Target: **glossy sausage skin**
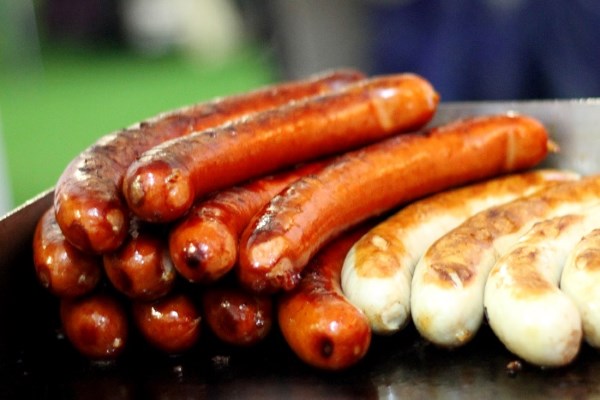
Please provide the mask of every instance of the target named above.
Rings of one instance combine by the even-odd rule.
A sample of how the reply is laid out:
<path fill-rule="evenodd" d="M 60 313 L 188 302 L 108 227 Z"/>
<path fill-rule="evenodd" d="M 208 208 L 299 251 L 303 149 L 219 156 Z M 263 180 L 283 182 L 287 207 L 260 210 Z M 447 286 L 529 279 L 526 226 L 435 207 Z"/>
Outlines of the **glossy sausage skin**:
<path fill-rule="evenodd" d="M 340 274 L 344 259 L 352 244 L 366 232 L 366 226 L 345 234 L 333 241 L 311 260 L 299 285 L 293 290 L 282 295 L 278 302 L 278 320 L 281 331 L 287 343 L 299 358 L 311 366 L 328 370 L 338 370 L 345 369 L 359 362 L 367 352 L 371 341 L 371 330 L 367 318 L 359 309 L 352 305 L 342 293 L 340 282 Z"/>
<path fill-rule="evenodd" d="M 247 292 L 238 287 L 220 285 L 208 287 L 202 295 L 202 305 L 204 320 L 211 331 L 222 341 L 228 344 L 245 347 L 254 345 L 265 339 L 270 332 L 273 324 L 273 300 L 271 295 L 259 295 Z"/>
<path fill-rule="evenodd" d="M 92 360 L 112 360 L 117 358 L 125 349 L 129 333 L 129 325 L 125 309 L 115 298 L 107 294 L 96 294 L 75 299 L 62 299 L 60 305 L 60 316 L 64 332 L 69 341 L 80 354 Z"/>
<path fill-rule="evenodd" d="M 78 248 L 97 253 L 104 253 L 117 249 L 126 236 L 128 229 L 128 211 L 120 193 L 123 176 L 128 166 L 143 152 L 167 140 L 182 136 L 195 131 L 217 126 L 249 114 L 278 106 L 302 98 L 336 90 L 350 83 L 365 78 L 362 73 L 352 70 L 338 70 L 324 73 L 301 80 L 269 86 L 245 93 L 217 99 L 161 115 L 132 127 L 103 137 L 76 157 L 67 167 L 57 182 L 54 201 L 58 222 L 67 239 Z"/>
<path fill-rule="evenodd" d="M 198 342 L 201 332 L 201 316 L 198 308 L 190 296 L 184 293 L 173 293 L 152 302 L 145 302 L 137 301 L 132 304 L 134 322 L 140 332 L 150 345 L 159 350 L 168 354 L 180 354 L 190 349 Z"/>
<path fill-rule="evenodd" d="M 56 221 L 53 206 L 40 217 L 35 230 L 33 241 L 33 259 L 37 279 L 49 292 L 58 297 L 77 297 L 91 292 L 98 284 L 102 277 L 102 261 L 100 256 L 84 253 L 69 243 L 65 238 Z"/>
<path fill-rule="evenodd" d="M 410 73 L 372 78 L 350 85 L 339 91 L 288 104 L 280 108 L 266 111 L 229 125 L 196 133 L 158 146 L 145 153 L 129 167 L 123 182 L 123 192 L 131 210 L 141 218 L 153 222 L 171 221 L 181 216 L 191 207 L 194 200 L 212 191 L 224 188 L 298 163 L 361 146 L 400 131 L 414 130 L 426 124 L 432 117 L 438 102 L 438 95 L 426 80 Z"/>
<path fill-rule="evenodd" d="M 300 177 L 316 172 L 324 166 L 324 162 L 314 162 L 279 174 L 257 179 L 250 183 L 221 191 L 210 197 L 195 204 L 189 214 L 170 231 L 169 238 L 169 250 L 175 266 L 180 275 L 192 282 L 203 283 L 213 282 L 221 278 L 233 268 L 238 258 L 239 236 L 254 215 L 277 194 Z"/>
<path fill-rule="evenodd" d="M 272 292 L 292 289 L 298 282 L 303 268 L 324 243 L 343 230 L 365 219 L 417 198 L 458 185 L 533 166 L 546 157 L 548 139 L 546 130 L 537 120 L 523 116 L 495 115 L 462 120 L 425 132 L 398 136 L 341 156 L 317 174 L 298 181 L 272 200 L 253 220 L 240 239 L 239 279 L 244 286 L 258 292 Z"/>
<path fill-rule="evenodd" d="M 177 274 L 170 256 L 167 243 L 167 233 L 158 227 L 152 227 L 134 222 L 131 227 L 129 236 L 118 250 L 104 255 L 103 260 L 104 269 L 111 284 L 119 291 L 132 299 L 147 301 L 154 300 L 163 296 L 170 292 L 175 283 Z"/>

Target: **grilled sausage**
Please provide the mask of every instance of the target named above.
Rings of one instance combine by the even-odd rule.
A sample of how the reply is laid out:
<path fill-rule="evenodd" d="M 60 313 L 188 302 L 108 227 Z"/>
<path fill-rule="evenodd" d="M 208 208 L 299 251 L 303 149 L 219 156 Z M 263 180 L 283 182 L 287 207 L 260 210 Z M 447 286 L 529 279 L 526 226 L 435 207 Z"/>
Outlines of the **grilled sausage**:
<path fill-rule="evenodd" d="M 299 284 L 295 289 L 282 295 L 278 302 L 278 319 L 280 328 L 285 340 L 298 357 L 309 365 L 328 370 L 342 370 L 358 363 L 368 351 L 371 341 L 371 330 L 366 316 L 348 301 L 342 292 L 340 282 L 340 273 L 346 253 L 359 237 L 366 232 L 366 225 L 341 235 L 312 259 Z"/>
<path fill-rule="evenodd" d="M 143 219 L 155 222 L 170 221 L 182 216 L 191 207 L 194 200 L 212 191 L 224 188 L 304 161 L 354 148 L 401 131 L 413 130 L 427 123 L 432 117 L 438 102 L 438 95 L 427 81 L 411 73 L 371 78 L 351 85 L 337 92 L 311 98 L 261 113 L 229 125 L 196 133 L 155 147 L 144 154 L 128 168 L 123 183 L 123 192 L 131 210 Z"/>
<path fill-rule="evenodd" d="M 65 238 L 56 221 L 53 207 L 51 207 L 40 218 L 35 229 L 33 241 L 33 259 L 37 279 L 49 292 L 58 297 L 77 297 L 91 292 L 98 284 L 102 276 L 102 261 L 99 256 L 85 253 L 71 245 Z"/>
<path fill-rule="evenodd" d="M 88 251 L 103 253 L 117 249 L 128 233 L 128 211 L 120 193 L 122 180 L 127 167 L 143 152 L 167 140 L 228 122 L 251 113 L 275 107 L 302 98 L 337 90 L 349 83 L 365 78 L 362 73 L 351 70 L 340 70 L 317 75 L 304 80 L 269 86 L 246 93 L 217 99 L 161 115 L 132 127 L 103 137 L 79 155 L 68 165 L 56 184 L 54 201 L 58 222 L 67 239 L 78 248 Z"/>
<path fill-rule="evenodd" d="M 247 347 L 257 344 L 267 337 L 273 325 L 273 300 L 271 295 L 259 295 L 247 292 L 238 287 L 232 286 L 218 285 L 206 288 L 202 296 L 202 307 L 204 319 L 210 330 L 222 341 L 230 345 Z"/>
<path fill-rule="evenodd" d="M 458 185 L 535 165 L 547 155 L 547 130 L 537 121 L 526 116 L 498 115 L 463 120 L 426 132 L 398 136 L 341 156 L 314 176 L 301 179 L 273 199 L 268 206 L 255 217 L 243 234 L 240 241 L 239 278 L 244 286 L 259 292 L 272 292 L 291 289 L 298 283 L 302 269 L 323 244 L 343 230 L 369 217 L 428 194 Z"/>
<path fill-rule="evenodd" d="M 121 247 L 116 251 L 104 254 L 103 259 L 104 269 L 109 280 L 116 289 L 130 298 L 136 300 L 149 301 L 157 299 L 169 293 L 175 284 L 177 273 L 169 254 L 167 240 L 167 233 L 158 227 L 148 226 L 135 220 L 130 228 L 130 234 Z"/>
<path fill-rule="evenodd" d="M 574 214 L 570 214 L 538 222 L 527 232 L 499 259 L 491 270 L 485 286 L 484 305 L 488 322 L 498 338 L 509 350 L 529 363 L 546 367 L 557 367 L 566 365 L 572 362 L 579 352 L 582 336 L 582 320 L 576 305 L 567 294 L 563 293 L 558 287 L 562 271 L 569 253 L 581 239 L 583 234 L 600 225 L 600 206 Z"/>
<path fill-rule="evenodd" d="M 169 235 L 169 250 L 175 266 L 180 275 L 192 282 L 209 283 L 220 279 L 232 269 L 237 262 L 239 236 L 254 215 L 277 194 L 294 181 L 305 175 L 313 173 L 323 167 L 324 163 L 311 163 L 284 173 L 257 179 L 245 185 L 223 190 L 208 198 L 197 203 L 186 217 L 173 228 Z"/>
<path fill-rule="evenodd" d="M 411 290 L 411 310 L 413 322 L 421 335 L 433 343 L 443 347 L 459 347 L 470 341 L 479 329 L 484 315 L 483 299 L 485 283 L 490 270 L 498 258 L 505 253 L 512 244 L 535 223 L 550 218 L 575 212 L 599 202 L 600 198 L 600 176 L 582 178 L 578 181 L 561 183 L 509 203 L 487 209 L 471 217 L 434 243 L 425 253 L 415 268 Z"/>
<path fill-rule="evenodd" d="M 410 321 L 410 287 L 415 266 L 422 255 L 433 242 L 472 215 L 489 207 L 507 202 L 521 196 L 529 194 L 552 183 L 579 178 L 577 174 L 568 171 L 546 170 L 539 170 L 520 174 L 512 174 L 436 194 L 410 204 L 371 230 L 354 245 L 347 255 L 342 272 L 342 287 L 349 300 L 366 314 L 375 333 L 382 334 L 391 334 L 403 328 Z"/>
<path fill-rule="evenodd" d="M 63 298 L 60 303 L 60 317 L 65 335 L 76 350 L 84 356 L 93 360 L 113 360 L 122 354 L 125 349 L 129 333 L 129 326 L 126 312 L 123 306 L 116 299 L 107 294 L 95 294 L 72 299 Z"/>

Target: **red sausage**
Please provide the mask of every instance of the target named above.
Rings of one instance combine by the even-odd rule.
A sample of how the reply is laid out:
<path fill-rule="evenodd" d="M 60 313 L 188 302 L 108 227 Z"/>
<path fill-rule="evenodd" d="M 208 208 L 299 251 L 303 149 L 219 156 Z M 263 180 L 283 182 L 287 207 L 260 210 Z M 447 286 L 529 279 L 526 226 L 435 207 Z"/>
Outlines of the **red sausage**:
<path fill-rule="evenodd" d="M 169 293 L 174 285 L 177 275 L 168 250 L 167 239 L 167 234 L 158 228 L 136 223 L 132 224 L 129 235 L 125 242 L 117 251 L 105 254 L 103 258 L 104 269 L 109 280 L 116 289 L 130 298 L 145 301 L 155 300 Z"/>
<path fill-rule="evenodd" d="M 298 180 L 276 197 L 255 217 L 241 237 L 238 276 L 244 286 L 258 292 L 274 292 L 282 289 L 289 290 L 298 283 L 302 269 L 323 244 L 340 232 L 365 219 L 422 196 L 460 184 L 534 166 L 546 156 L 548 149 L 548 137 L 545 128 L 536 120 L 523 116 L 498 115 L 463 120 L 423 133 L 401 135 L 341 156 L 315 175 Z"/>
<path fill-rule="evenodd" d="M 172 293 L 153 302 L 134 302 L 132 307 L 134 322 L 144 338 L 154 347 L 168 354 L 180 354 L 191 348 L 198 342 L 201 331 L 201 317 L 198 309 L 190 297 L 182 293 Z"/>
<path fill-rule="evenodd" d="M 102 259 L 98 256 L 84 253 L 70 244 L 63 235 L 56 221 L 53 208 L 49 208 L 40 218 L 35 229 L 33 241 L 33 259 L 37 279 L 49 292 L 58 297 L 77 297 L 89 293 L 96 287 L 102 276 Z"/>
<path fill-rule="evenodd" d="M 67 167 L 57 182 L 54 200 L 58 222 L 67 239 L 78 248 L 88 251 L 103 253 L 114 250 L 122 243 L 128 233 L 128 212 L 120 194 L 121 184 L 126 168 L 143 152 L 167 140 L 228 122 L 234 119 L 259 111 L 279 106 L 293 100 L 337 90 L 347 84 L 365 78 L 362 73 L 351 70 L 341 70 L 310 77 L 305 80 L 270 86 L 246 93 L 217 99 L 161 115 L 132 127 L 103 137 L 73 160 Z"/>
<path fill-rule="evenodd" d="M 237 287 L 213 286 L 206 289 L 202 296 L 203 315 L 210 330 L 221 340 L 226 343 L 238 346 L 251 346 L 263 340 L 271 330 L 273 322 L 273 298 L 269 295 L 259 295 L 246 292 Z"/>
<path fill-rule="evenodd" d="M 126 313 L 121 304 L 114 298 L 106 294 L 97 294 L 76 299 L 62 299 L 60 306 L 60 316 L 65 335 L 79 353 L 91 359 L 98 360 L 108 360 L 115 359 L 124 351 L 128 336 L 128 321 Z"/>
<path fill-rule="evenodd" d="M 284 293 L 279 299 L 277 308 L 279 325 L 286 342 L 299 358 L 311 366 L 329 370 L 341 370 L 356 364 L 364 357 L 370 345 L 372 335 L 369 323 L 364 313 L 349 302 L 342 292 L 340 279 L 341 271 L 346 254 L 354 243 L 367 231 L 366 226 L 344 234 L 332 242 L 311 260 L 298 286 L 292 291 Z"/>
<path fill-rule="evenodd" d="M 340 91 L 310 98 L 260 113 L 232 124 L 199 132 L 165 143 L 146 152 L 128 168 L 123 183 L 123 192 L 132 211 L 142 219 L 157 222 L 170 221 L 182 216 L 191 207 L 194 200 L 212 191 L 224 188 L 310 159 L 351 149 L 390 135 L 395 132 L 413 130 L 427 123 L 433 115 L 438 102 L 438 95 L 426 80 L 410 73 L 368 79 L 348 86 Z"/>
<path fill-rule="evenodd" d="M 287 172 L 258 179 L 245 185 L 223 190 L 210 197 L 195 204 L 190 213 L 171 230 L 169 237 L 169 250 L 175 266 L 180 275 L 193 282 L 208 283 L 218 280 L 233 268 L 237 260 L 239 236 L 254 215 L 277 194 L 294 181 L 305 175 L 314 173 L 326 164 L 318 162 L 305 165 Z"/>

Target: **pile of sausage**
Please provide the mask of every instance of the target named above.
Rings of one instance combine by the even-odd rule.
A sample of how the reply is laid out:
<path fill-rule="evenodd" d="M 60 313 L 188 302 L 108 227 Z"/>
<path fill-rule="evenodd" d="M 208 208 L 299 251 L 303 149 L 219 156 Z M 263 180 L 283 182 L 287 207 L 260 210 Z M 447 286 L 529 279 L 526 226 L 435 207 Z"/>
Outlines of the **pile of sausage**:
<path fill-rule="evenodd" d="M 600 178 L 588 181 L 569 171 L 533 170 L 554 147 L 543 125 L 531 117 L 509 113 L 462 119 L 443 126 L 425 129 L 436 111 L 440 96 L 426 79 L 410 73 L 369 77 L 355 70 L 334 70 L 293 82 L 286 82 L 172 111 L 101 138 L 69 164 L 56 184 L 53 205 L 41 218 L 34 233 L 33 252 L 37 280 L 60 301 L 60 317 L 65 334 L 77 351 L 92 359 L 115 359 L 124 352 L 131 329 L 136 329 L 148 344 L 168 354 L 179 354 L 202 344 L 202 329 L 208 329 L 220 340 L 233 346 L 251 346 L 263 340 L 276 327 L 299 358 L 318 368 L 337 370 L 356 364 L 368 351 L 372 334 L 392 334 L 413 321 L 424 337 L 441 346 L 455 347 L 466 343 L 475 333 L 486 312 L 492 326 L 509 348 L 517 353 L 519 334 L 513 326 L 516 313 L 508 323 L 504 314 L 526 301 L 541 301 L 541 295 L 556 289 L 556 272 L 540 272 L 531 264 L 517 268 L 506 258 L 535 254 L 541 261 L 551 256 L 524 247 L 509 251 L 517 237 L 538 220 L 582 210 L 600 196 Z M 556 231 L 564 234 L 593 225 L 594 216 L 577 215 L 529 234 L 531 242 Z M 564 284 L 581 295 L 580 260 L 586 259 L 596 237 L 591 236 L 580 245 Z M 566 357 L 572 349 L 557 350 L 559 338 L 544 338 L 556 342 L 542 345 Z M 575 319 L 566 330 L 573 348 L 578 341 Z M 528 270 L 545 278 L 526 278 L 527 289 L 515 287 Z M 580 315 L 568 308 L 562 314 Z M 531 357 L 533 363 L 551 364 Z"/>

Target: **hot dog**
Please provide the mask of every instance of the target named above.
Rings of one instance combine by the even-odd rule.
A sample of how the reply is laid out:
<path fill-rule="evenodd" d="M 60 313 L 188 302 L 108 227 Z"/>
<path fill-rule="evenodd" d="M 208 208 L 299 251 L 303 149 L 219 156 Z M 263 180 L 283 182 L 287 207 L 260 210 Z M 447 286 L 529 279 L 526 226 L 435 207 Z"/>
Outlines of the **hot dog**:
<path fill-rule="evenodd" d="M 186 217 L 173 228 L 169 235 L 169 250 L 175 266 L 181 276 L 192 282 L 209 283 L 218 280 L 231 270 L 237 262 L 239 236 L 254 215 L 278 193 L 294 181 L 305 175 L 313 173 L 323 167 L 324 163 L 316 162 L 279 174 L 257 179 L 245 185 L 219 191 L 214 195 L 195 204 Z"/>
<path fill-rule="evenodd" d="M 529 117 L 512 115 L 496 115 L 463 120 L 421 133 L 400 135 L 340 156 L 317 174 L 299 180 L 273 199 L 253 220 L 244 232 L 240 241 L 240 252 L 238 276 L 244 286 L 257 292 L 272 292 L 291 289 L 298 283 L 302 270 L 308 261 L 325 242 L 343 230 L 365 219 L 417 198 L 457 185 L 533 166 L 547 156 L 548 138 L 545 128 L 537 121 Z"/>
<path fill-rule="evenodd" d="M 353 304 L 365 312 L 374 332 L 381 334 L 391 334 L 403 328 L 410 319 L 410 287 L 415 266 L 422 255 L 433 242 L 472 215 L 489 207 L 503 203 L 534 192 L 547 185 L 561 181 L 578 179 L 578 175 L 569 171 L 539 170 L 520 174 L 512 174 L 436 194 L 410 204 L 365 234 L 352 248 L 345 259 L 342 274 L 342 286 L 344 293 Z"/>
<path fill-rule="evenodd" d="M 348 301 L 342 292 L 340 284 L 340 272 L 347 252 L 353 244 L 367 229 L 366 225 L 345 234 L 335 240 L 312 259 L 297 287 L 292 291 L 284 293 L 279 299 L 277 307 L 279 325 L 285 340 L 298 357 L 309 365 L 328 370 L 339 370 L 348 368 L 361 360 L 368 350 L 371 342 L 371 330 L 366 316 Z"/>
<path fill-rule="evenodd" d="M 69 341 L 78 352 L 84 356 L 93 360 L 112 360 L 118 358 L 125 349 L 129 333 L 129 325 L 126 312 L 122 304 L 109 294 L 95 294 L 72 299 L 63 298 L 60 303 L 60 318 L 64 332 Z"/>
<path fill-rule="evenodd" d="M 151 346 L 167 354 L 180 354 L 192 348 L 199 340 L 201 333 L 201 316 L 197 306 L 190 296 L 182 292 L 177 293 L 173 292 L 168 295 L 152 302 L 135 301 L 132 305 L 134 323 L 145 339 Z"/>
<path fill-rule="evenodd" d="M 191 206 L 194 200 L 210 192 L 308 160 L 358 147 L 401 131 L 413 130 L 427 123 L 432 117 L 438 102 L 438 95 L 427 81 L 411 73 L 372 78 L 350 85 L 340 91 L 292 103 L 280 108 L 263 112 L 229 125 L 196 133 L 155 147 L 144 154 L 128 168 L 123 183 L 123 191 L 129 207 L 142 219 L 157 222 L 171 221 L 182 216 Z"/>
<path fill-rule="evenodd" d="M 273 297 L 268 295 L 259 295 L 247 292 L 236 286 L 217 285 L 206 288 L 202 296 L 202 307 L 204 319 L 210 330 L 222 341 L 230 345 L 248 347 L 256 344 L 265 339 L 270 332 L 273 325 Z"/>
<path fill-rule="evenodd" d="M 40 217 L 35 230 L 33 240 L 33 259 L 37 279 L 49 292 L 58 297 L 78 297 L 91 292 L 98 284 L 102 277 L 102 259 L 96 255 L 84 253 L 70 244 L 65 238 L 56 221 L 53 206 Z"/>
<path fill-rule="evenodd" d="M 492 207 L 473 216 L 434 243 L 423 256 L 415 268 L 411 290 L 411 310 L 413 322 L 421 335 L 436 345 L 452 348 L 464 345 L 472 339 L 481 325 L 484 314 L 483 299 L 485 283 L 490 270 L 498 258 L 505 253 L 512 244 L 535 223 L 550 218 L 575 212 L 600 202 L 600 176 L 582 178 L 580 181 L 560 183 L 533 194 L 496 207 Z"/>
<path fill-rule="evenodd" d="M 67 239 L 78 248 L 88 251 L 103 253 L 115 250 L 126 237 L 128 229 L 128 211 L 120 193 L 122 179 L 127 167 L 143 152 L 154 146 L 167 140 L 228 122 L 234 119 L 305 97 L 337 90 L 347 84 L 365 78 L 362 73 L 351 70 L 341 70 L 326 73 L 303 80 L 265 87 L 247 93 L 217 99 L 161 115 L 132 127 L 103 137 L 79 155 L 68 165 L 56 184 L 54 201 L 58 222 Z"/>
<path fill-rule="evenodd" d="M 539 366 L 552 367 L 564 366 L 572 362 L 579 352 L 582 336 L 582 321 L 577 306 L 567 294 L 562 292 L 558 287 L 562 271 L 569 253 L 585 232 L 600 226 L 600 206 L 574 214 L 570 214 L 538 222 L 527 232 L 499 259 L 491 270 L 485 286 L 484 305 L 488 321 L 495 334 L 508 349 L 528 362 Z"/>
<path fill-rule="evenodd" d="M 154 300 L 163 296 L 170 292 L 175 283 L 177 274 L 170 256 L 167 243 L 167 233 L 158 227 L 145 225 L 139 221 L 134 221 L 131 226 L 129 235 L 121 247 L 116 251 L 104 254 L 103 259 L 104 269 L 109 280 L 117 290 L 132 299 L 147 301 Z"/>
<path fill-rule="evenodd" d="M 565 293 L 575 302 L 581 316 L 584 339 L 589 345 L 595 348 L 600 348 L 600 316 L 597 311 L 600 306 L 600 294 L 597 289 L 600 285 L 600 225 L 588 233 L 574 246 L 565 263 L 560 280 L 560 288 Z"/>

